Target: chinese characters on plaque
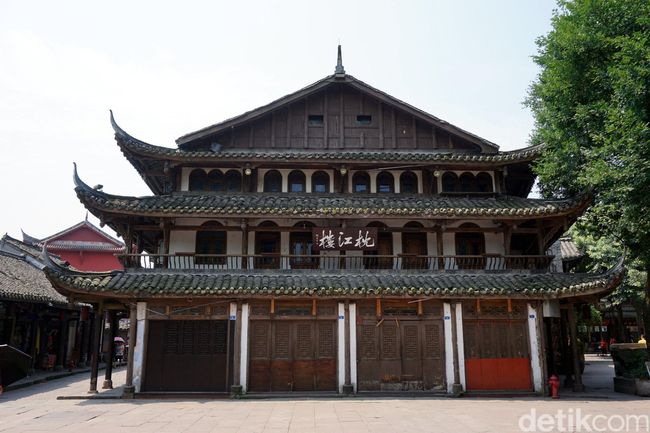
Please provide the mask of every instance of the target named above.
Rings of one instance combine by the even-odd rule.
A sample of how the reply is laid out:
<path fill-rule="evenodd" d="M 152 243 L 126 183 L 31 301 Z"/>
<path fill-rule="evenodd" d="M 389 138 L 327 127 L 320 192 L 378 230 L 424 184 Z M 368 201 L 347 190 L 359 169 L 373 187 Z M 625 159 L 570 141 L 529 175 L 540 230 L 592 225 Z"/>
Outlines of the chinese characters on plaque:
<path fill-rule="evenodd" d="M 328 250 L 377 250 L 378 229 L 375 227 L 369 227 L 365 228 L 312 228 L 313 249 L 317 251 Z"/>

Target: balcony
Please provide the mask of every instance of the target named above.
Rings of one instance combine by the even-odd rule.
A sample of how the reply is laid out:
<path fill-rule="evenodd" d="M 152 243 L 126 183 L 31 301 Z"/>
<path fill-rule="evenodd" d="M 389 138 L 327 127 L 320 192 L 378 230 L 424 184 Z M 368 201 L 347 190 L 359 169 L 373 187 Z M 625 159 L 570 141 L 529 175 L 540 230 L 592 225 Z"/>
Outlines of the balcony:
<path fill-rule="evenodd" d="M 267 254 L 248 255 L 156 254 L 129 254 L 118 256 L 125 267 L 132 269 L 161 269 L 227 271 L 244 269 L 267 270 L 317 270 L 332 271 L 338 270 L 371 271 L 388 270 L 402 272 L 422 272 L 426 271 L 449 272 L 549 272 L 554 256 L 542 255 L 483 255 L 427 256 L 402 254 L 398 255 L 293 255 Z"/>

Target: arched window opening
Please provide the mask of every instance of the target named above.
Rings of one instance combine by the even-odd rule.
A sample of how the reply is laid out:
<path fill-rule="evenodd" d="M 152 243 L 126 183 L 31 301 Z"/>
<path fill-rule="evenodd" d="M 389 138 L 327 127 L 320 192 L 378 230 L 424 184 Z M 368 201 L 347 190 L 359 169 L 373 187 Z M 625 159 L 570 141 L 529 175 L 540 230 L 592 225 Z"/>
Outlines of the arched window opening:
<path fill-rule="evenodd" d="M 426 257 L 428 252 L 427 243 L 427 236 L 423 229 L 423 225 L 418 222 L 410 222 L 404 225 L 405 230 L 402 234 L 402 269 L 424 269 L 428 268 L 428 258 Z"/>
<path fill-rule="evenodd" d="M 296 193 L 301 193 L 306 192 L 306 178 L 304 173 L 298 170 L 294 170 L 289 174 L 288 179 L 289 192 Z"/>
<path fill-rule="evenodd" d="M 386 231 L 386 224 L 379 222 L 372 222 L 367 225 L 367 227 L 377 227 L 378 229 L 377 249 L 372 251 L 364 251 L 364 267 L 367 269 L 391 269 L 393 266 L 393 242 L 392 233 Z"/>
<path fill-rule="evenodd" d="M 455 237 L 456 256 L 471 256 L 469 257 L 456 257 L 456 263 L 459 269 L 484 269 L 486 262 L 484 255 L 485 253 L 485 240 L 484 233 L 478 230 L 480 226 L 470 223 L 464 223 L 458 227 L 463 231 L 456 232 Z"/>
<path fill-rule="evenodd" d="M 314 257 L 312 233 L 311 229 L 315 226 L 313 223 L 305 221 L 294 224 L 294 227 L 305 229 L 305 231 L 292 231 L 290 234 L 289 244 L 291 257 L 290 264 L 292 269 L 314 269 L 318 267 L 318 259 Z"/>
<path fill-rule="evenodd" d="M 210 221 L 202 224 L 196 235 L 195 252 L 196 254 L 195 263 L 205 265 L 222 265 L 226 264 L 227 244 L 227 232 L 223 230 L 223 225 L 215 221 Z"/>
<path fill-rule="evenodd" d="M 232 193 L 237 193 L 241 192 L 242 188 L 242 178 L 241 173 L 235 170 L 231 170 L 226 173 L 225 178 L 225 187 L 227 192 Z"/>
<path fill-rule="evenodd" d="M 225 187 L 224 176 L 220 170 L 213 170 L 208 173 L 206 187 L 205 189 L 208 191 L 223 192 L 225 191 Z"/>
<path fill-rule="evenodd" d="M 280 245 L 281 233 L 277 230 L 271 230 L 269 231 L 257 231 L 255 234 L 255 252 L 256 256 L 254 260 L 254 267 L 260 269 L 278 269 L 280 264 Z M 259 224 L 259 227 L 277 228 L 277 224 L 270 221 L 266 221 Z"/>
<path fill-rule="evenodd" d="M 451 192 L 457 192 L 459 189 L 459 182 L 458 177 L 455 173 L 451 172 L 445 172 L 442 176 L 442 193 Z"/>
<path fill-rule="evenodd" d="M 394 192 L 394 178 L 391 173 L 386 171 L 381 171 L 377 177 L 377 191 L 380 193 L 390 193 Z"/>
<path fill-rule="evenodd" d="M 476 192 L 476 180 L 473 174 L 469 173 L 462 173 L 459 179 L 460 187 L 460 192 Z"/>
<path fill-rule="evenodd" d="M 485 172 L 480 172 L 476 177 L 477 191 L 487 193 L 493 192 L 493 183 L 491 175 Z"/>
<path fill-rule="evenodd" d="M 414 194 L 418 193 L 418 179 L 416 175 L 411 171 L 406 171 L 401 174 L 400 179 L 400 193 L 405 193 Z"/>
<path fill-rule="evenodd" d="M 189 180 L 189 191 L 203 191 L 205 188 L 207 180 L 207 175 L 203 169 L 195 169 L 190 173 Z"/>
<path fill-rule="evenodd" d="M 276 170 L 271 170 L 266 173 L 264 177 L 264 192 L 282 192 L 282 177 L 281 173 Z"/>
<path fill-rule="evenodd" d="M 317 193 L 328 193 L 330 190 L 330 177 L 326 172 L 322 171 L 316 171 L 312 176 L 312 192 Z"/>
<path fill-rule="evenodd" d="M 353 192 L 358 193 L 370 193 L 370 179 L 369 175 L 365 172 L 356 172 L 353 177 Z"/>

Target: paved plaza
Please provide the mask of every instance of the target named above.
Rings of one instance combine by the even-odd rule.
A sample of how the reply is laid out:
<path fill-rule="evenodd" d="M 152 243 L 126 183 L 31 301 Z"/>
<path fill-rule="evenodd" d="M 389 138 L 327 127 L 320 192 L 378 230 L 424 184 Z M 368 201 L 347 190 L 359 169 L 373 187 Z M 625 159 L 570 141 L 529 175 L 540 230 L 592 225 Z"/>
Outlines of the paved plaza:
<path fill-rule="evenodd" d="M 504 433 L 521 431 L 519 423 L 521 415 L 529 415 L 533 408 L 538 416 L 542 414 L 556 414 L 558 410 L 574 415 L 579 409 L 583 415 L 638 415 L 650 413 L 650 400 L 612 393 L 607 385 L 611 380 L 612 369 L 610 360 L 591 358 L 584 376 L 589 392 L 577 395 L 562 389 L 562 399 L 556 401 L 542 397 L 506 398 L 465 397 L 459 399 L 445 398 L 322 398 L 318 399 L 210 400 L 165 399 L 159 400 L 57 400 L 57 396 L 84 396 L 87 389 L 88 379 L 86 374 L 69 377 L 8 392 L 0 397 L 0 432 L 128 432 L 218 432 L 241 433 L 266 432 L 320 432 L 324 433 L 351 432 L 495 432 Z M 115 383 L 124 383 L 125 369 L 118 369 L 114 375 Z M 637 431 L 649 431 L 644 428 Z"/>

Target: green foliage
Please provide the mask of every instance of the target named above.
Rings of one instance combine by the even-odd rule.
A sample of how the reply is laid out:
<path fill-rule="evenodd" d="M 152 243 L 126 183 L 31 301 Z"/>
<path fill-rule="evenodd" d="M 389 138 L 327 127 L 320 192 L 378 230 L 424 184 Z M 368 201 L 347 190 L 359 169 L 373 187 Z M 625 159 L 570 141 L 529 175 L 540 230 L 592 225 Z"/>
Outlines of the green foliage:
<path fill-rule="evenodd" d="M 575 0 L 560 2 L 552 20 L 552 31 L 537 41 L 539 50 L 535 60 L 542 69 L 537 79 L 531 86 L 527 103 L 534 113 L 537 124 L 531 139 L 534 144 L 545 143 L 546 150 L 535 166 L 542 194 L 548 197 L 565 197 L 588 192 L 594 195 L 594 202 L 582 224 L 591 234 L 608 233 L 626 248 L 629 256 L 640 259 L 645 269 L 650 263 L 650 141 L 650 0 Z M 602 255 L 608 255 L 610 250 L 602 247 Z"/>
<path fill-rule="evenodd" d="M 602 272 L 612 267 L 624 253 L 624 248 L 620 243 L 606 233 L 596 234 L 589 230 L 584 218 L 579 220 L 569 231 L 570 236 L 584 256 L 576 270 L 580 272 Z M 613 293 L 605 299 L 605 307 L 613 307 L 629 301 L 638 309 L 642 309 L 647 274 L 644 269 L 643 264 L 639 259 L 626 261 L 627 272 L 622 282 Z M 592 312 L 592 318 L 597 316 L 593 316 L 595 308 Z"/>

